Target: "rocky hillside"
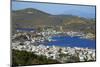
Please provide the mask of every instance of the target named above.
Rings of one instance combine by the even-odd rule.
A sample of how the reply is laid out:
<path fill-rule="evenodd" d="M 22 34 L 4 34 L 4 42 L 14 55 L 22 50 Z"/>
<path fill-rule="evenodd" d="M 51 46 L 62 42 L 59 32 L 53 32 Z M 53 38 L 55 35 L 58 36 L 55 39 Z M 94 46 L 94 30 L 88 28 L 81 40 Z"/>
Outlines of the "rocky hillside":
<path fill-rule="evenodd" d="M 95 19 L 89 19 L 81 17 L 70 15 L 52 15 L 36 9 L 31 8 L 27 8 L 27 9 L 18 10 L 14 11 L 12 11 L 12 22 L 13 26 L 12 24 L 13 29 L 16 28 L 23 28 L 21 27 L 26 28 L 28 28 L 42 26 L 40 27 L 45 26 L 55 26 L 53 27 L 58 26 L 63 26 L 64 31 L 65 30 L 67 29 L 72 30 L 85 31 L 89 32 L 87 31 L 94 33 L 95 33 Z"/>

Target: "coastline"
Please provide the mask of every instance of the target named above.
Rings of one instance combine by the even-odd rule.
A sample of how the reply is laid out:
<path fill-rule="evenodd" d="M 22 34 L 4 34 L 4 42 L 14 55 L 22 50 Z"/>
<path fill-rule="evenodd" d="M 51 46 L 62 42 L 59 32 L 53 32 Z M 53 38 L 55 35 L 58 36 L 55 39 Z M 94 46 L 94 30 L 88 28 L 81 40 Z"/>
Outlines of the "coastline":
<path fill-rule="evenodd" d="M 96 50 L 91 48 L 87 48 L 86 46 L 86 48 L 80 47 L 78 47 L 74 45 L 74 47 L 68 46 L 66 46 L 62 47 L 64 46 L 55 45 L 55 44 L 50 46 L 48 45 L 42 44 L 46 42 L 46 41 L 49 42 L 55 41 L 57 40 L 53 40 L 52 37 L 57 35 L 58 37 L 62 36 L 57 33 L 43 32 L 41 32 L 37 33 L 39 32 L 33 33 L 34 32 L 30 33 L 23 32 L 19 33 L 21 32 L 17 32 L 17 34 L 14 34 L 12 38 L 12 49 L 16 50 L 23 51 L 23 50 L 29 52 L 33 52 L 35 54 L 40 56 L 41 55 L 46 56 L 48 58 L 52 59 L 57 60 L 62 63 L 73 62 L 75 62 L 80 61 L 78 62 L 87 61 L 92 61 L 90 60 L 95 61 L 96 59 L 96 55 L 95 57 Z M 72 35 L 74 35 L 75 36 L 70 36 L 69 35 L 70 39 L 77 37 L 75 38 L 78 38 L 76 35 L 75 37 L 76 33 Z M 68 38 L 64 40 L 66 41 L 70 40 L 68 39 Z M 80 40 L 81 38 L 79 36 Z M 75 59 L 76 57 L 78 59 Z M 77 42 L 78 40 L 76 39 Z M 75 43 L 75 40 L 73 40 L 74 41 Z M 60 39 L 59 41 L 61 41 Z M 82 42 L 84 42 L 83 40 Z M 82 45 L 81 43 L 80 45 Z M 74 59 L 72 59 L 73 57 Z"/>

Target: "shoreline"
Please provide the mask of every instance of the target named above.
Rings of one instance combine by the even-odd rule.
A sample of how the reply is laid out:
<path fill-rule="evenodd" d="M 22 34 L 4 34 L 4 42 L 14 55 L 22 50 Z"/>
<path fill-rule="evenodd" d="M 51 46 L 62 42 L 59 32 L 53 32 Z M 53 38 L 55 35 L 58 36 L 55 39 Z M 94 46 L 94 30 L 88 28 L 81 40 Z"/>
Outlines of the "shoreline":
<path fill-rule="evenodd" d="M 47 42 L 52 41 L 50 37 L 53 35 L 54 35 L 54 36 L 59 34 L 55 33 L 57 34 L 51 33 L 51 34 L 47 32 L 42 32 L 38 33 L 40 32 L 32 33 L 28 33 L 24 32 L 20 33 L 18 31 L 18 33 L 13 35 L 12 40 L 11 48 L 16 50 L 20 50 L 20 51 L 24 50 L 28 52 L 33 52 L 37 55 L 43 55 L 47 57 L 48 58 L 55 59 L 61 61 L 63 63 L 67 62 L 72 61 L 72 60 L 76 62 L 76 59 L 74 58 L 77 58 L 77 61 L 88 61 L 97 59 L 95 57 L 96 49 L 83 48 L 77 47 L 65 47 L 53 45 L 52 46 L 46 45 L 45 44 L 47 40 Z M 73 58 L 75 59 L 72 59 Z"/>

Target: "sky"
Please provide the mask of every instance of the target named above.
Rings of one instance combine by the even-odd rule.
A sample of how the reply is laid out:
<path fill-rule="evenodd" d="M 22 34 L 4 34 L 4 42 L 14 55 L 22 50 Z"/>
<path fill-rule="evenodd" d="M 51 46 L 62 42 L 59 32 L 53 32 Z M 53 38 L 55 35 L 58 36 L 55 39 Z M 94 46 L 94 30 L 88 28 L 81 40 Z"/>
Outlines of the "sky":
<path fill-rule="evenodd" d="M 87 18 L 95 18 L 95 6 L 88 6 L 84 5 L 86 6 L 81 5 L 77 5 L 65 4 L 60 4 L 46 3 L 41 3 L 37 2 L 39 3 L 33 2 L 23 2 L 13 1 L 12 4 L 12 10 L 18 10 L 28 8 L 34 8 L 45 12 L 53 15 L 74 15 Z"/>

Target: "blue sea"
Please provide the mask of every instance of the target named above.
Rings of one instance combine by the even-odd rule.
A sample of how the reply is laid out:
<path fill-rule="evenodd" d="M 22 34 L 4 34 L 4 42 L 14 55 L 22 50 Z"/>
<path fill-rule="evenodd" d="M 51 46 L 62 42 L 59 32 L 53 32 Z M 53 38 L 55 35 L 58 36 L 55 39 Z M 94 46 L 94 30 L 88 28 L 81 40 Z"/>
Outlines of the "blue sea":
<path fill-rule="evenodd" d="M 65 36 L 59 36 L 61 37 L 57 36 L 55 36 L 50 39 L 54 40 L 55 41 L 48 42 L 47 45 L 52 46 L 52 45 L 66 47 L 77 47 L 88 48 L 95 49 L 96 47 L 96 41 L 95 40 L 85 39 L 79 37 L 75 37 Z"/>

